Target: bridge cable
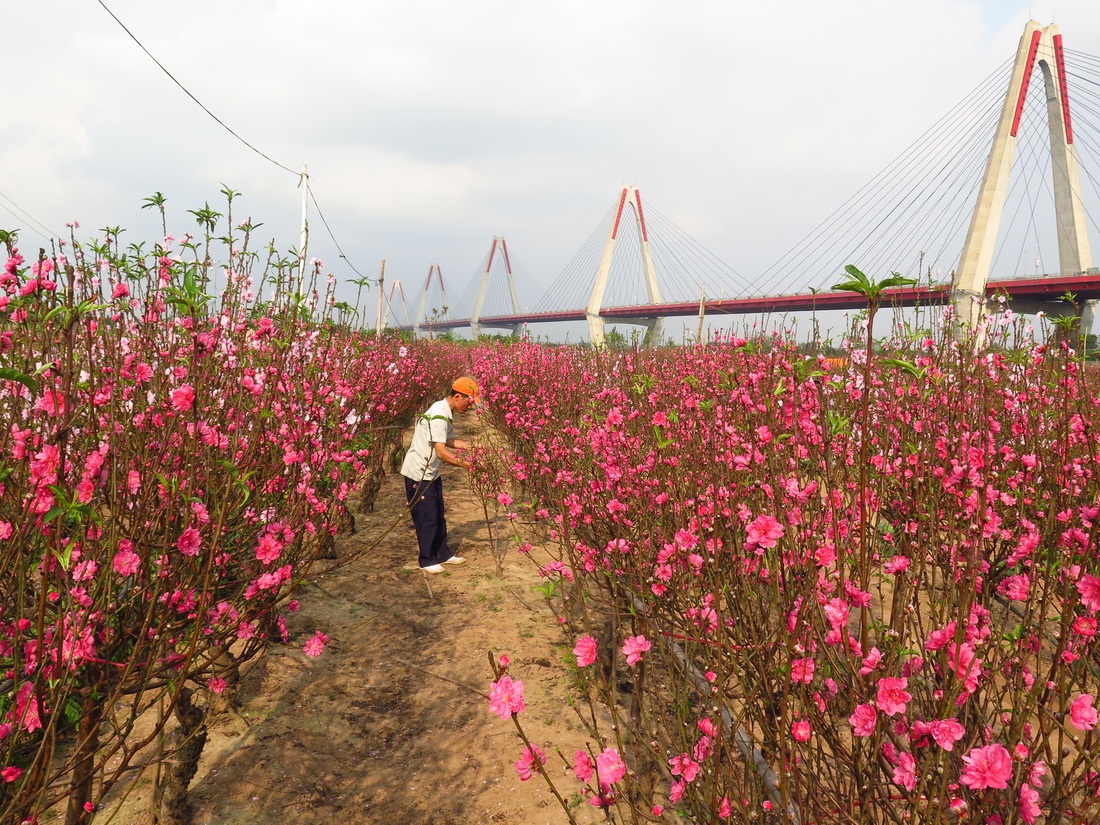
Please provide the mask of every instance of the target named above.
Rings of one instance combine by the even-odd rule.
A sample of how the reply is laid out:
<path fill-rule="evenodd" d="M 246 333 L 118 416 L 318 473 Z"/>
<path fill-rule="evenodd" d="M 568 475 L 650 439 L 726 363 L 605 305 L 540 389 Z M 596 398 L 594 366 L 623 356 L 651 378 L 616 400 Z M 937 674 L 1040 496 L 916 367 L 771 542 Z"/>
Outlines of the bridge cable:
<path fill-rule="evenodd" d="M 562 310 L 562 300 L 568 309 L 584 309 L 587 305 L 589 295 L 583 294 L 584 284 L 580 287 L 582 294 L 578 297 L 577 272 L 589 266 L 594 257 L 593 250 L 597 249 L 602 250 L 603 243 L 609 231 L 618 203 L 612 205 L 607 213 L 559 275 L 548 288 L 543 298 L 535 307 L 535 312 L 550 312 Z M 591 290 L 591 279 L 595 272 L 594 268 L 588 275 L 587 287 L 589 294 Z"/>
<path fill-rule="evenodd" d="M 895 216 L 892 221 L 887 219 L 904 203 L 906 199 L 890 208 L 889 200 L 898 187 L 911 188 L 913 179 L 924 183 L 930 173 L 930 165 L 938 153 L 934 144 L 929 151 L 926 147 L 936 137 L 937 129 L 927 132 L 925 139 L 914 144 L 919 152 L 909 151 L 898 158 L 891 168 L 865 189 L 869 195 L 860 206 L 841 219 L 839 229 L 861 227 L 868 218 L 886 214 L 870 232 L 863 231 L 863 239 L 856 244 L 866 250 L 861 253 L 854 249 L 847 253 L 861 256 L 856 265 L 875 270 L 884 263 L 878 258 L 868 258 L 877 243 L 888 235 L 888 230 L 903 216 Z M 845 235 L 835 236 L 833 243 L 823 247 L 819 242 L 816 260 L 816 266 L 844 241 Z M 956 135 L 963 136 L 957 126 L 951 132 L 941 133 L 936 145 L 944 145 L 950 142 L 947 138 L 959 139 Z M 940 203 L 953 196 L 949 193 L 940 191 L 938 198 Z M 965 162 L 965 156 L 955 153 L 956 167 Z M 973 141 L 968 141 L 971 152 L 983 150 L 973 148 Z M 931 186 L 929 191 L 936 192 L 940 187 Z M 806 253 L 813 253 L 813 247 L 808 247 Z M 827 274 L 831 281 L 836 275 Z"/>
<path fill-rule="evenodd" d="M 884 171 L 870 180 L 854 193 L 837 209 L 774 264 L 764 270 L 762 274 L 790 272 L 792 267 L 805 267 L 807 255 L 816 255 L 818 261 L 833 248 L 843 241 L 843 236 L 837 237 L 835 233 L 839 229 L 843 232 L 845 226 L 858 224 L 862 219 L 862 214 L 879 208 L 888 184 L 905 179 L 911 172 L 913 151 L 933 142 L 945 125 L 949 126 L 959 113 L 965 112 L 972 108 L 974 99 L 1003 83 L 1003 67 L 994 72 L 941 119 L 934 124 L 891 162 Z M 854 204 L 860 204 L 856 210 L 849 209 Z M 865 198 L 870 193 L 871 199 Z"/>

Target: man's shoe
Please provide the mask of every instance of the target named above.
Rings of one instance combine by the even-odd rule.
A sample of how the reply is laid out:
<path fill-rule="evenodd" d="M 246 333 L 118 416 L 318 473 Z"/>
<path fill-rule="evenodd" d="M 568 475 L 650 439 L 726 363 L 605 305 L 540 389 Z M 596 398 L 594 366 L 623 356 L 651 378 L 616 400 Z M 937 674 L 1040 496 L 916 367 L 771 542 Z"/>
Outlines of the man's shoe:
<path fill-rule="evenodd" d="M 443 565 L 438 564 L 421 567 L 420 566 L 420 570 L 427 573 L 440 573 L 444 572 Z"/>
<path fill-rule="evenodd" d="M 467 561 L 464 557 L 453 555 L 453 556 L 444 561 L 443 564 L 450 564 L 459 565 L 464 563 Z"/>

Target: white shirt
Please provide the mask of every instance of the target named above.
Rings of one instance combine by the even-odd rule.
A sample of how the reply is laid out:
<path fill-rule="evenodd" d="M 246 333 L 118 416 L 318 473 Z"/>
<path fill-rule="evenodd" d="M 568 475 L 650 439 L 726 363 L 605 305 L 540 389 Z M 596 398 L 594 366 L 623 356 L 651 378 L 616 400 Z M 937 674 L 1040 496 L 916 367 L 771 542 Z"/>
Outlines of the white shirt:
<path fill-rule="evenodd" d="M 401 474 L 414 481 L 431 481 L 438 477 L 440 463 L 435 451 L 435 443 L 446 443 L 454 439 L 453 414 L 447 400 L 443 399 L 433 404 L 416 422 L 412 439 L 401 468 Z"/>

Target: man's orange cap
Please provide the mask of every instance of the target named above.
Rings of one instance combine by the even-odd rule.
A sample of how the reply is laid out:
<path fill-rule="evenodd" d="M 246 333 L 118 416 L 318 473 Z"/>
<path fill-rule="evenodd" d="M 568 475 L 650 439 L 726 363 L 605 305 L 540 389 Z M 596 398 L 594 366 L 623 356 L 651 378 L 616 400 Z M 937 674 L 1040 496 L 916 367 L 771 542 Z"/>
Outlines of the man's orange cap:
<path fill-rule="evenodd" d="M 472 397 L 475 403 L 479 403 L 479 389 L 477 384 L 472 378 L 464 376 L 457 379 L 452 385 L 452 390 L 459 393 Z"/>

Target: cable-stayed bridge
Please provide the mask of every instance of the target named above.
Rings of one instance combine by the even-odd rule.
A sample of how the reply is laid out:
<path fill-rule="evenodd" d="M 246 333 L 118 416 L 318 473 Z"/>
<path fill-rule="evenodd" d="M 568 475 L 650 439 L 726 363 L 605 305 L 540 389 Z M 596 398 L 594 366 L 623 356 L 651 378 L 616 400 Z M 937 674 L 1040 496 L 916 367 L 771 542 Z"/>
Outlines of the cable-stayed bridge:
<path fill-rule="evenodd" d="M 750 279 L 721 261 L 643 199 L 637 187 L 623 185 L 607 214 L 544 295 L 531 296 L 534 283 L 498 236 L 466 293 L 450 307 L 438 266 L 431 268 L 412 320 L 398 328 L 443 330 L 469 327 L 476 337 L 485 327 L 516 331 L 522 324 L 585 321 L 593 344 L 602 344 L 606 322 L 644 324 L 653 340 L 661 340 L 664 318 L 862 308 L 862 296 L 830 290 L 851 263 L 876 278 L 895 271 L 917 281 L 917 285 L 885 293 L 884 304 L 900 306 L 953 304 L 958 322 L 976 329 L 988 295 L 1004 295 L 1016 311 L 1081 316 L 1081 333 L 1090 333 L 1100 290 L 1100 272 L 1091 258 L 1090 232 L 1100 238 L 1100 128 L 1100 58 L 1064 49 L 1058 28 L 1029 22 L 1016 53 L 888 165 L 769 268 Z"/>

